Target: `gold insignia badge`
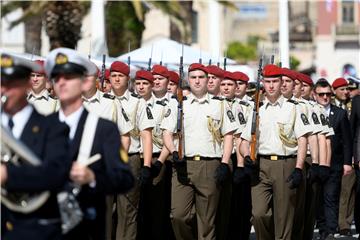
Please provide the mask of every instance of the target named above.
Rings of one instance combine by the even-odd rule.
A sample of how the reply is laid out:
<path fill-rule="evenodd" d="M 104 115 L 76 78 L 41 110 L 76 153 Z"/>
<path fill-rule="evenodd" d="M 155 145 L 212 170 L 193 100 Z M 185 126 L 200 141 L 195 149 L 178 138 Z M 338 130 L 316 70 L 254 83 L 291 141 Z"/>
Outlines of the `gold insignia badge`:
<path fill-rule="evenodd" d="M 13 229 L 13 224 L 12 223 L 7 221 L 6 224 L 6 228 L 8 231 L 12 231 Z"/>
<path fill-rule="evenodd" d="M 33 126 L 32 131 L 34 133 L 38 133 L 40 129 L 38 126 Z"/>
<path fill-rule="evenodd" d="M 58 65 L 66 64 L 68 62 L 68 58 L 65 54 L 61 53 L 58 53 L 55 59 L 55 63 Z"/>
<path fill-rule="evenodd" d="M 13 62 L 14 62 L 12 57 L 7 55 L 2 55 L 1 58 L 0 62 L 0 66 L 3 68 L 7 68 L 13 66 Z"/>
<path fill-rule="evenodd" d="M 119 152 L 121 160 L 125 163 L 128 163 L 129 159 L 127 152 L 122 148 L 124 147 L 120 147 Z"/>

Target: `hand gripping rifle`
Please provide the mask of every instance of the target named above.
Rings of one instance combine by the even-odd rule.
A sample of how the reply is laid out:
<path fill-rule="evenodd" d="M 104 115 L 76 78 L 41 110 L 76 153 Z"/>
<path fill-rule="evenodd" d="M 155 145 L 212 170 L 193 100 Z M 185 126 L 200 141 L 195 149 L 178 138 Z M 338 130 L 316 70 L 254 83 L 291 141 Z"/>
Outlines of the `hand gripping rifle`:
<path fill-rule="evenodd" d="M 253 161 L 257 160 L 256 159 L 256 152 L 257 140 L 256 131 L 258 127 L 259 121 L 259 115 L 260 95 L 260 82 L 262 70 L 263 56 L 263 54 L 259 60 L 259 64 L 257 78 L 256 86 L 255 99 L 255 105 L 253 109 L 253 113 L 251 129 L 251 137 L 250 152 L 250 156 Z"/>
<path fill-rule="evenodd" d="M 104 54 L 103 53 L 102 66 L 101 73 L 101 77 L 100 81 L 101 85 L 99 86 L 101 86 L 101 90 L 105 89 L 104 88 L 105 76 L 106 67 L 105 63 L 106 59 L 106 55 Z"/>
<path fill-rule="evenodd" d="M 178 105 L 178 109 L 177 130 L 179 141 L 178 149 L 179 159 L 183 159 L 184 157 L 184 139 L 183 110 L 183 90 L 182 88 L 184 75 L 183 64 L 183 60 L 184 46 L 182 46 L 182 54 L 180 57 L 179 75 L 180 77 L 178 85 L 177 95 Z"/>

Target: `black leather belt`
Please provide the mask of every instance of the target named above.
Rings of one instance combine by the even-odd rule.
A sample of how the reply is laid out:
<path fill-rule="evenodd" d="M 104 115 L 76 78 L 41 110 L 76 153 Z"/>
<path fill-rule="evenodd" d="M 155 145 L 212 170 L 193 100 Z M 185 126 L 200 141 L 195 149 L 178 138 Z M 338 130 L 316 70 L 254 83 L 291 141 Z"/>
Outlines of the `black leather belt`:
<path fill-rule="evenodd" d="M 205 160 L 203 161 L 217 160 L 221 160 L 220 158 L 214 157 L 205 157 L 197 155 L 195 156 L 189 157 L 185 157 L 185 160 L 196 161 Z"/>
<path fill-rule="evenodd" d="M 160 156 L 161 152 L 156 152 L 158 153 L 153 153 L 152 156 L 152 158 L 158 158 Z M 143 155 L 141 152 L 140 157 L 142 159 L 143 159 Z"/>
<path fill-rule="evenodd" d="M 129 157 L 139 154 L 139 152 L 135 152 L 137 153 L 128 153 L 128 157 Z"/>
<path fill-rule="evenodd" d="M 260 158 L 262 158 L 274 161 L 281 160 L 285 160 L 291 158 L 295 158 L 298 156 L 296 155 L 283 156 L 279 155 L 259 155 Z"/>

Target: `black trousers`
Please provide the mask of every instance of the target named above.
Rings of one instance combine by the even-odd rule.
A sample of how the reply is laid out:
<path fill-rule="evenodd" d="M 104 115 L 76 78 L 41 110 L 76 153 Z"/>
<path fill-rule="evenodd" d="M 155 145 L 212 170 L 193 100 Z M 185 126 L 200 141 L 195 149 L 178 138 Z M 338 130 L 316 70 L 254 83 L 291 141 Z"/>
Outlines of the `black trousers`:
<path fill-rule="evenodd" d="M 337 230 L 338 223 L 339 207 L 339 203 L 341 187 L 341 180 L 343 172 L 342 170 L 335 170 L 331 169 L 329 178 L 324 184 L 320 184 L 319 197 L 319 205 L 317 217 L 317 224 L 320 233 L 335 234 Z"/>
<path fill-rule="evenodd" d="M 354 216 L 356 229 L 357 233 L 360 233 L 360 170 L 355 170 L 356 172 L 356 190 L 355 201 L 355 205 Z"/>

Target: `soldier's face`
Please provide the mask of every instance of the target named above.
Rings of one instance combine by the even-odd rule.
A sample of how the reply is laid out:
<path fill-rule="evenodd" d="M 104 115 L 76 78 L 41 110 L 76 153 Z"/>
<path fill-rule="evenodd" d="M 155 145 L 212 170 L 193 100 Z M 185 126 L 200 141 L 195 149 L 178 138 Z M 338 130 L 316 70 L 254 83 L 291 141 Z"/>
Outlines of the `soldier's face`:
<path fill-rule="evenodd" d="M 158 93 L 163 94 L 167 92 L 167 89 L 169 81 L 168 78 L 164 77 L 160 75 L 155 75 L 157 74 L 153 75 L 154 79 L 153 89 L 154 93 Z"/>
<path fill-rule="evenodd" d="M 347 86 L 342 86 L 344 87 L 339 87 L 334 90 L 334 91 L 336 98 L 342 101 L 346 101 L 349 97 L 349 91 Z"/>
<path fill-rule="evenodd" d="M 55 92 L 59 99 L 62 104 L 69 104 L 80 99 L 81 99 L 82 91 L 84 90 L 82 84 L 83 78 L 85 82 L 85 78 L 78 74 L 60 74 L 53 78 L 54 84 L 55 82 L 54 87 Z"/>
<path fill-rule="evenodd" d="M 267 97 L 276 97 L 280 96 L 281 92 L 282 80 L 278 77 L 276 78 L 264 78 L 263 81 L 264 88 Z"/>
<path fill-rule="evenodd" d="M 309 84 L 305 83 L 302 83 L 301 94 L 302 97 L 306 99 L 308 99 L 309 98 L 311 94 L 312 88 Z"/>
<path fill-rule="evenodd" d="M 296 98 L 302 97 L 301 96 L 302 82 L 298 80 L 295 80 L 294 83 L 295 84 L 294 87 L 293 93 Z"/>
<path fill-rule="evenodd" d="M 128 83 L 129 77 L 124 74 L 120 72 L 118 72 L 112 71 L 110 74 L 110 82 L 113 89 L 118 90 L 122 90 L 127 88 L 128 87 Z"/>
<path fill-rule="evenodd" d="M 193 92 L 195 94 L 204 94 L 207 92 L 207 88 L 208 80 L 206 73 L 200 70 L 196 70 L 189 72 L 189 85 L 192 93 Z"/>
<path fill-rule="evenodd" d="M 218 77 L 212 74 L 208 74 L 208 81 L 207 88 L 208 92 L 212 94 L 217 95 L 219 94 L 220 90 L 221 79 Z"/>
<path fill-rule="evenodd" d="M 151 96 L 153 85 L 152 83 L 147 80 L 137 79 L 135 81 L 135 89 L 138 94 L 147 100 Z"/>
<path fill-rule="evenodd" d="M 349 89 L 349 97 L 352 98 L 358 95 L 360 95 L 360 89 Z"/>
<path fill-rule="evenodd" d="M 246 93 L 247 85 L 247 83 L 242 81 L 237 81 L 236 84 L 235 96 L 238 97 L 242 98 Z"/>
<path fill-rule="evenodd" d="M 294 88 L 295 83 L 294 82 L 292 79 L 286 76 L 284 76 L 282 77 L 283 83 L 281 87 L 281 92 L 284 97 L 288 98 L 292 96 Z"/>
<path fill-rule="evenodd" d="M 229 98 L 231 99 L 235 97 L 236 84 L 235 81 L 227 79 L 221 81 L 220 88 L 221 95 L 227 98 Z"/>
<path fill-rule="evenodd" d="M 176 94 L 177 93 L 178 85 L 175 83 L 171 81 L 168 83 L 167 92 L 168 92 L 172 94 Z"/>
<path fill-rule="evenodd" d="M 314 94 L 315 92 L 314 96 L 316 101 L 323 106 L 328 106 L 330 104 L 332 92 L 330 88 L 331 87 L 320 87 L 320 86 L 316 88 Z"/>
<path fill-rule="evenodd" d="M 47 80 L 44 74 L 41 74 L 33 72 L 32 74 L 31 72 L 31 77 L 30 77 L 32 89 L 35 93 L 38 93 L 42 91 L 46 86 L 46 82 Z"/>
<path fill-rule="evenodd" d="M 3 95 L 7 96 L 7 100 L 5 104 L 3 106 L 3 111 L 7 113 L 12 115 L 19 111 L 24 106 L 27 104 L 27 93 L 31 85 L 29 80 L 21 79 L 17 80 L 11 80 L 6 82 L 2 82 L 1 85 L 1 95 Z"/>
<path fill-rule="evenodd" d="M 85 82 L 84 83 L 83 89 L 84 89 L 83 91 L 87 93 L 88 92 L 94 91 L 96 88 L 96 76 L 86 76 L 87 81 Z"/>

